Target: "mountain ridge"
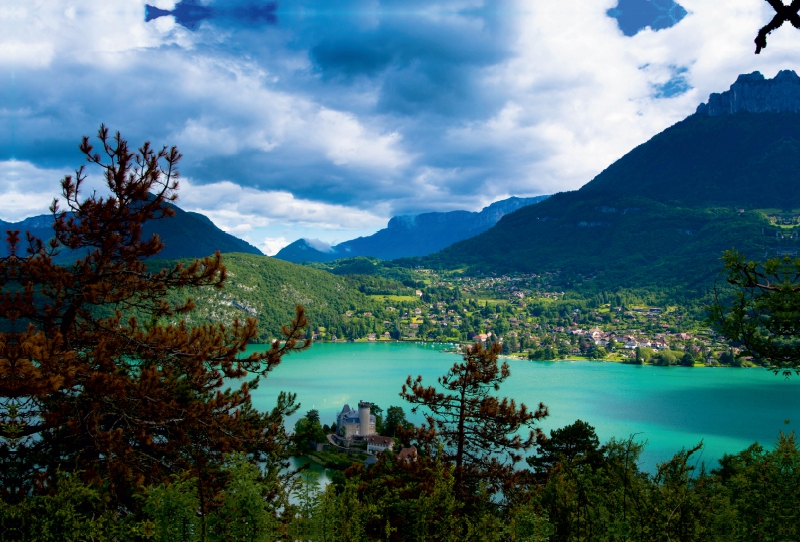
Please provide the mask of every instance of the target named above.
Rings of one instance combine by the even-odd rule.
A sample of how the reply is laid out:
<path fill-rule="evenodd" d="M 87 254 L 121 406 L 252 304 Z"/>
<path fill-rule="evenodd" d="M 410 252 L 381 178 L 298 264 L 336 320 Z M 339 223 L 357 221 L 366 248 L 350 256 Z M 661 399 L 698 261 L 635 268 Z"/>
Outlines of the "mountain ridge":
<path fill-rule="evenodd" d="M 755 258 L 800 253 L 800 113 L 787 110 L 755 112 L 739 110 L 731 114 L 710 115 L 702 109 L 628 152 L 577 191 L 559 193 L 535 206 L 523 208 L 499 220 L 496 225 L 476 237 L 459 242 L 435 254 L 401 263 L 409 265 L 469 269 L 485 272 L 564 272 L 599 277 L 608 287 L 683 284 L 708 288 L 721 268 L 720 254 L 733 247 Z M 798 83 L 795 97 L 800 103 L 800 87 Z"/>
<path fill-rule="evenodd" d="M 296 263 L 307 262 L 325 262 L 343 258 L 365 256 L 388 260 L 403 257 L 426 255 L 437 251 L 455 242 L 477 235 L 492 226 L 502 217 L 523 207 L 543 201 L 549 196 L 539 196 L 528 198 L 512 197 L 492 203 L 478 212 L 459 210 L 444 212 L 432 212 L 415 215 L 400 215 L 392 217 L 385 228 L 370 236 L 361 237 L 334 245 L 329 251 L 320 250 L 307 240 L 300 239 L 283 248 L 273 257 Z"/>
<path fill-rule="evenodd" d="M 201 214 L 184 210 L 173 204 L 167 204 L 176 212 L 174 216 L 151 220 L 143 224 L 142 239 L 147 239 L 157 233 L 166 247 L 156 256 L 160 259 L 199 258 L 213 254 L 217 250 L 224 253 L 232 252 L 263 255 L 259 249 L 243 240 L 225 232 L 213 224 L 209 218 Z M 52 225 L 53 221 L 52 215 L 37 215 L 18 222 L 7 222 L 0 220 L 0 226 L 3 232 L 14 229 L 21 231 L 23 240 L 26 231 L 45 241 L 53 237 Z M 62 248 L 62 252 L 57 256 L 56 261 L 68 261 L 76 259 L 77 255 Z M 4 244 L 0 254 L 7 254 L 7 248 Z"/>

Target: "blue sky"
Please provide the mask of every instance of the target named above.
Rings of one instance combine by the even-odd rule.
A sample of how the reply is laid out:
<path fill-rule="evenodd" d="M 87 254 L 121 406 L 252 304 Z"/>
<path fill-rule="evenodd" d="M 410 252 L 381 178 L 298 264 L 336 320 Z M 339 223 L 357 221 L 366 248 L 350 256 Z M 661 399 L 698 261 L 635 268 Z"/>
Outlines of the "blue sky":
<path fill-rule="evenodd" d="M 392 215 L 459 209 L 477 210 L 498 199 L 576 189 L 634 147 L 690 113 L 711 93 L 726 90 L 738 74 L 759 70 L 770 78 L 781 69 L 797 69 L 800 34 L 788 25 L 769 37 L 769 47 L 759 56 L 753 55 L 754 34 L 774 13 L 764 0 L 733 0 L 723 3 L 704 0 L 560 0 L 354 0 L 300 1 L 214 0 L 176 3 L 165 0 L 5 0 L 0 8 L 0 85 L 2 127 L 0 134 L 0 218 L 10 221 L 45 212 L 58 189 L 58 179 L 82 163 L 76 148 L 81 136 L 94 134 L 102 121 L 137 144 L 177 145 L 184 155 L 179 206 L 206 214 L 219 226 L 270 253 L 302 236 L 333 243 L 376 232 Z"/>

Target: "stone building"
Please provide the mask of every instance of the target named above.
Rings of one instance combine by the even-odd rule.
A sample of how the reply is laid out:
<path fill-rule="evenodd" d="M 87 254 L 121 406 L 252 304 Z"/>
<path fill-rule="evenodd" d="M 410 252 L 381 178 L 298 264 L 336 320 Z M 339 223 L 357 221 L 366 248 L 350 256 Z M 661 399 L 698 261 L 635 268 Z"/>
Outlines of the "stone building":
<path fill-rule="evenodd" d="M 352 410 L 348 404 L 344 405 L 343 410 L 337 415 L 337 431 L 340 437 L 347 439 L 354 437 L 360 437 L 365 438 L 376 434 L 375 425 L 376 423 L 375 416 L 370 414 L 370 408 L 371 404 L 369 402 L 359 401 L 358 410 Z"/>

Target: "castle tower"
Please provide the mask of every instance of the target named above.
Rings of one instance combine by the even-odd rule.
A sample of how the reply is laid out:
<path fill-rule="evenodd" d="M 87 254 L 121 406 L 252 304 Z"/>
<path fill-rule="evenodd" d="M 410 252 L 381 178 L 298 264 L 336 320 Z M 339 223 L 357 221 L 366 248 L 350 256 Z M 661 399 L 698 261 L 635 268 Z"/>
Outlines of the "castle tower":
<path fill-rule="evenodd" d="M 363 401 L 359 401 L 358 407 L 359 411 L 360 430 L 359 435 L 365 437 L 369 436 L 373 433 L 370 429 L 370 417 L 371 419 L 370 411 L 371 403 Z"/>

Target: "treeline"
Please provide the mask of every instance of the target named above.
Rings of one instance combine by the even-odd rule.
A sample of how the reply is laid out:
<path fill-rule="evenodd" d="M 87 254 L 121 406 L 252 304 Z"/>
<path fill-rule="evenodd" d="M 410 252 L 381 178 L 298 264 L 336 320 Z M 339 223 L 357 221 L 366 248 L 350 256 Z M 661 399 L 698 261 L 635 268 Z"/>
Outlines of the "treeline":
<path fill-rule="evenodd" d="M 0 532 L 3 540 L 164 542 L 309 540 L 314 541 L 564 541 L 728 541 L 797 540 L 800 535 L 800 453 L 794 435 L 781 434 L 773 451 L 756 444 L 737 454 L 724 456 L 717 467 L 709 471 L 699 460 L 699 447 L 682 451 L 647 474 L 637 465 L 643 446 L 631 440 L 612 440 L 599 447 L 591 426 L 580 422 L 553 432 L 530 467 L 533 482 L 499 505 L 479 494 L 465 500 L 455 497 L 453 466 L 441 461 L 435 450 L 421 448 L 415 461 L 401 461 L 388 452 L 370 469 L 354 463 L 339 482 L 321 488 L 313 472 L 302 472 L 292 477 L 261 469 L 241 455 L 229 455 L 222 469 L 227 480 L 206 514 L 199 514 L 199 485 L 190 471 L 175 474 L 168 483 L 140 488 L 135 496 L 136 512 L 122 511 L 104 485 L 89 485 L 63 472 L 45 494 L 28 496 L 16 505 L 0 501 Z"/>

